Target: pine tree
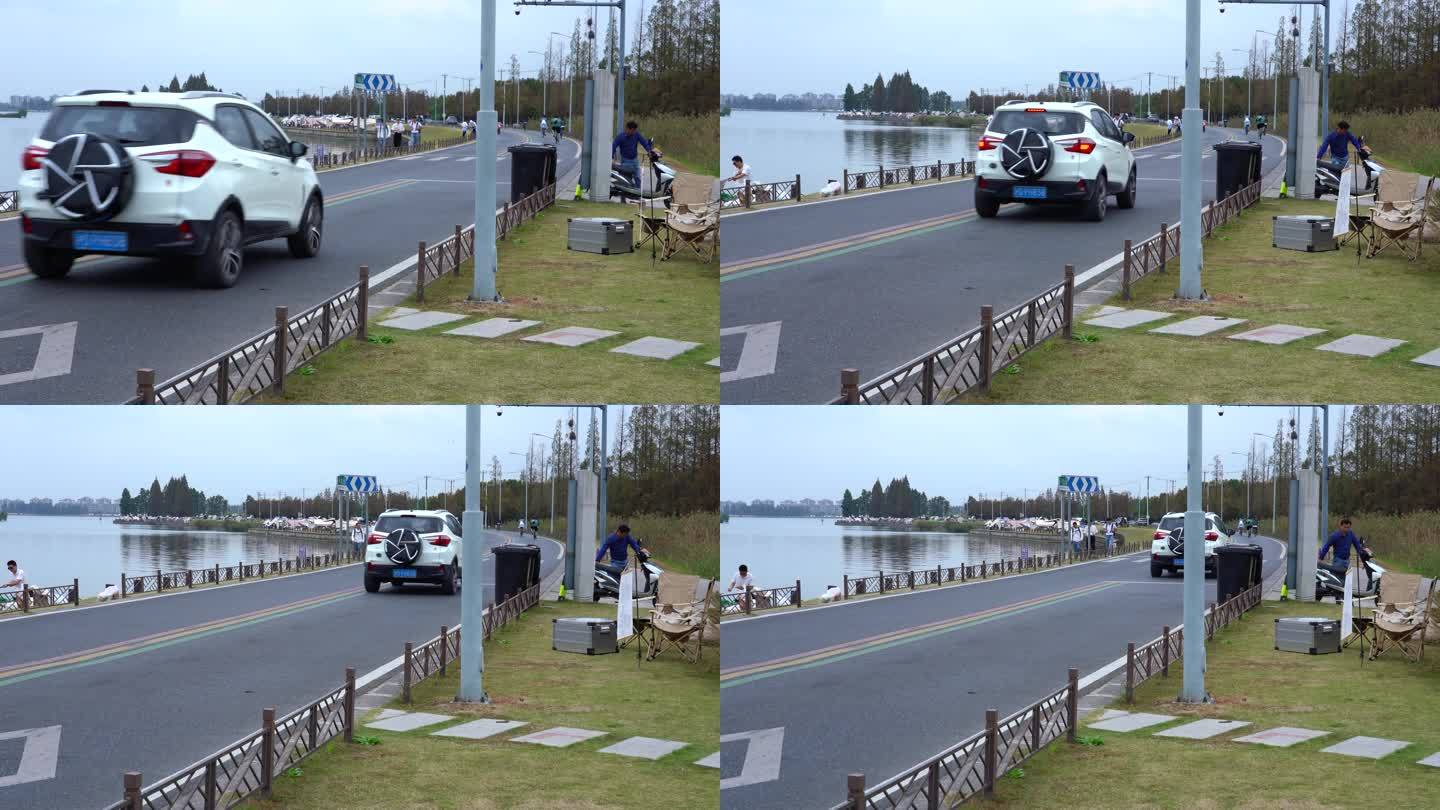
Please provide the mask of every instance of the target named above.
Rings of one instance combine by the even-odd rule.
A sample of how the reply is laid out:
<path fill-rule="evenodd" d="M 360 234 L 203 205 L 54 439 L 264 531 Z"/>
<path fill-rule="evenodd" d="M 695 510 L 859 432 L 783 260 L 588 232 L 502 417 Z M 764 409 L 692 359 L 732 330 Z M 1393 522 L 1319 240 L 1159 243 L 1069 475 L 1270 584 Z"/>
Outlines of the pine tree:
<path fill-rule="evenodd" d="M 122 490 L 119 507 L 121 515 L 127 516 L 133 514 L 134 508 L 134 503 L 130 491 L 127 487 Z"/>

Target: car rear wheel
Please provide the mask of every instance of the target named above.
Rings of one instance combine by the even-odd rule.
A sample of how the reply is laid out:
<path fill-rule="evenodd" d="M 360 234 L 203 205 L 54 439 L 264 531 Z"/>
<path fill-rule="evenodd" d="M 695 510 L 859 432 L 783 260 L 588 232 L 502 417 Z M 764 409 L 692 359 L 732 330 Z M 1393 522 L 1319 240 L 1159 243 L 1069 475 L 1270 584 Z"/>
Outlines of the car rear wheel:
<path fill-rule="evenodd" d="M 1117 204 L 1120 209 L 1132 209 L 1135 203 L 1137 188 L 1137 175 L 1136 170 L 1132 167 L 1125 189 L 1116 196 L 1116 200 Z"/>
<path fill-rule="evenodd" d="M 992 218 L 997 215 L 999 207 L 999 200 L 992 195 L 976 193 L 975 197 L 974 204 L 977 215 L 982 218 Z"/>
<path fill-rule="evenodd" d="M 75 257 L 74 251 L 51 248 L 27 241 L 24 247 L 25 260 L 32 273 L 39 278 L 50 279 L 58 279 L 63 277 L 71 270 Z"/>
<path fill-rule="evenodd" d="M 235 284 L 243 266 L 243 240 L 240 220 L 234 211 L 226 209 L 216 218 L 213 234 L 205 252 L 198 259 L 194 272 L 197 285 L 214 288 L 228 288 Z"/>
<path fill-rule="evenodd" d="M 296 258 L 312 258 L 319 253 L 323 234 L 323 208 L 318 199 L 313 196 L 307 203 L 297 232 L 288 237 L 287 242 L 290 253 Z"/>
<path fill-rule="evenodd" d="M 364 584 L 365 590 L 369 593 L 378 593 L 380 586 L 380 582 L 378 578 L 371 576 L 366 576 L 364 579 Z"/>
<path fill-rule="evenodd" d="M 1083 218 L 1088 221 L 1099 222 L 1104 220 L 1106 212 L 1108 195 L 1106 186 L 1107 178 L 1103 172 L 1097 176 L 1094 184 L 1095 188 L 1090 198 L 1082 204 Z"/>
<path fill-rule="evenodd" d="M 1152 564 L 1150 567 L 1150 573 L 1153 579 L 1163 576 L 1164 570 L 1163 566 L 1156 564 Z"/>
<path fill-rule="evenodd" d="M 442 593 L 446 595 L 453 595 L 456 591 L 456 584 L 455 567 L 452 565 L 446 568 L 446 574 L 441 586 Z"/>

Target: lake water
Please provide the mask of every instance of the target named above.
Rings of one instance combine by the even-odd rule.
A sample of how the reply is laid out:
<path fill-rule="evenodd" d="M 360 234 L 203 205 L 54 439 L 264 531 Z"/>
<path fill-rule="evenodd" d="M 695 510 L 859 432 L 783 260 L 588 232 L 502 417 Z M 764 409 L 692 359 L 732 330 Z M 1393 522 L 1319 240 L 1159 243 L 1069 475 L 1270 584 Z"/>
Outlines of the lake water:
<path fill-rule="evenodd" d="M 894 126 L 835 119 L 834 113 L 749 111 L 737 110 L 721 118 L 722 178 L 734 173 L 730 157 L 739 153 L 751 166 L 755 182 L 782 181 L 801 174 L 803 188 L 815 190 L 830 179 L 840 180 L 842 169 L 871 170 L 884 166 L 900 166 L 973 159 L 975 152 L 970 130 L 963 128 Z"/>
<path fill-rule="evenodd" d="M 26 572 L 30 585 L 39 587 L 65 584 L 79 577 L 82 597 L 94 596 L 108 583 L 117 583 L 121 571 L 129 575 L 200 568 L 294 555 L 303 548 L 314 554 L 336 551 L 337 545 L 321 541 L 217 531 L 183 531 L 113 524 L 111 517 L 55 517 L 10 514 L 8 521 L 0 522 L 0 564 L 14 558 Z"/>
<path fill-rule="evenodd" d="M 721 525 L 722 586 L 727 584 L 741 563 L 748 565 L 758 587 L 780 587 L 801 579 L 803 591 L 817 596 L 826 585 L 840 585 L 842 574 L 871 577 L 879 571 L 905 571 L 1019 557 L 1025 541 L 940 532 L 910 532 L 834 525 L 833 519 L 732 517 Z M 1054 542 L 1037 541 L 1028 545 L 1032 554 L 1052 553 L 1058 546 Z"/>

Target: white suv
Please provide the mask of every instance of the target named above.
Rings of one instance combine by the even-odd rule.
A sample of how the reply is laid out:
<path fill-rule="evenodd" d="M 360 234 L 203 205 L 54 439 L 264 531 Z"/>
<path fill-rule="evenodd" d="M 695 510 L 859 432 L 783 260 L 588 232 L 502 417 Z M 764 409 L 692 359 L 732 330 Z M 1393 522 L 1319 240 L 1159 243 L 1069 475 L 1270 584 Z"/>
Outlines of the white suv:
<path fill-rule="evenodd" d="M 1151 577 L 1160 577 L 1167 570 L 1175 574 L 1183 570 L 1187 542 L 1183 536 L 1185 513 L 1175 512 L 1164 515 L 1153 535 L 1150 566 Z M 1217 562 L 1216 547 L 1230 543 L 1230 538 L 1220 518 L 1214 513 L 1206 512 L 1205 517 L 1204 550 L 1204 568 L 1207 576 L 1215 574 Z"/>
<path fill-rule="evenodd" d="M 58 100 L 39 136 L 23 151 L 18 186 L 26 262 L 37 277 L 63 278 L 79 254 L 192 257 L 196 283 L 211 287 L 232 287 L 242 270 L 244 245 L 283 236 L 296 258 L 310 258 L 320 251 L 323 222 L 323 199 L 314 168 L 304 159 L 306 144 L 291 141 L 260 108 L 233 94 L 204 91 L 178 93 L 88 91 Z"/>
<path fill-rule="evenodd" d="M 1109 196 L 1114 195 L 1120 208 L 1129 209 L 1135 205 L 1136 185 L 1135 159 L 1128 146 L 1135 136 L 1118 128 L 1105 110 L 1090 102 L 1046 102 L 1012 101 L 998 107 L 977 144 L 975 195 L 975 210 L 981 218 L 995 217 L 1002 203 L 1021 202 L 1028 204 L 1079 204 L 1087 220 L 1103 221 Z"/>
<path fill-rule="evenodd" d="M 378 592 L 381 583 L 387 582 L 397 588 L 408 583 L 439 584 L 445 594 L 454 594 L 461 583 L 460 555 L 462 538 L 460 521 L 450 512 L 442 510 L 387 510 L 381 514 L 366 538 L 364 581 L 365 589 L 371 593 Z"/>

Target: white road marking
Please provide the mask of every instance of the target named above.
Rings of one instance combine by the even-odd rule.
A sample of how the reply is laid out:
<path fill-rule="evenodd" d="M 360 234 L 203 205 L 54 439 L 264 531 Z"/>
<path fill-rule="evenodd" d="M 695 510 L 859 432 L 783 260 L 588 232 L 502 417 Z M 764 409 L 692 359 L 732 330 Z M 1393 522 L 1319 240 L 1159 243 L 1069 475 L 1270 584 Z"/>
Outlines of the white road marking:
<path fill-rule="evenodd" d="M 782 321 L 722 328 L 720 333 L 721 337 L 737 334 L 744 334 L 745 338 L 740 357 L 735 370 L 721 373 L 721 382 L 726 383 L 756 377 L 769 375 L 775 372 Z"/>
<path fill-rule="evenodd" d="M 24 328 L 0 332 L 0 339 L 37 334 L 41 335 L 41 341 L 32 367 L 28 370 L 0 375 L 0 386 L 66 375 L 71 372 L 78 321 Z"/>
<path fill-rule="evenodd" d="M 429 158 L 427 162 L 433 162 L 437 161 L 448 160 L 450 156 L 441 156 L 439 157 Z"/>
<path fill-rule="evenodd" d="M 23 738 L 24 742 L 17 771 L 13 774 L 0 776 L 0 788 L 55 778 L 57 768 L 61 729 L 60 724 L 47 727 L 0 733 L 0 740 Z"/>
<path fill-rule="evenodd" d="M 1182 156 L 1178 153 L 1176 154 L 1163 156 L 1161 159 L 1168 160 L 1173 160 L 1178 159 Z"/>
<path fill-rule="evenodd" d="M 463 157 L 458 159 L 458 162 L 466 162 L 475 160 L 475 156 L 469 156 Z"/>
<path fill-rule="evenodd" d="M 405 161 L 416 160 L 420 158 L 420 155 L 411 156 L 399 158 L 396 160 Z"/>
<path fill-rule="evenodd" d="M 784 726 L 769 729 L 735 733 L 722 735 L 720 739 L 722 743 L 749 740 L 744 761 L 739 776 L 721 779 L 721 790 L 772 781 L 779 779 L 784 733 Z"/>

